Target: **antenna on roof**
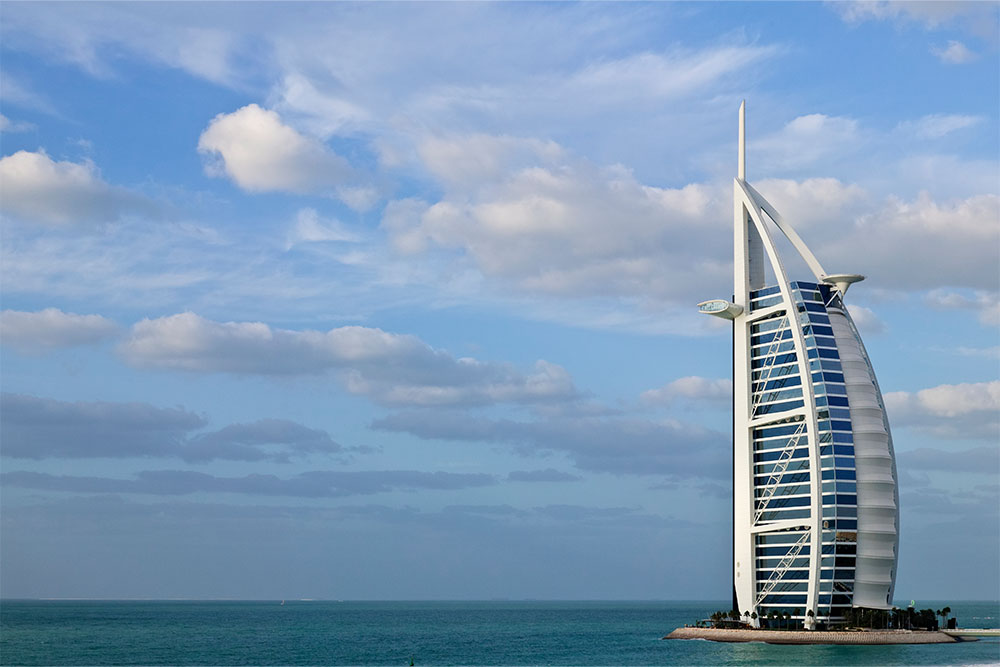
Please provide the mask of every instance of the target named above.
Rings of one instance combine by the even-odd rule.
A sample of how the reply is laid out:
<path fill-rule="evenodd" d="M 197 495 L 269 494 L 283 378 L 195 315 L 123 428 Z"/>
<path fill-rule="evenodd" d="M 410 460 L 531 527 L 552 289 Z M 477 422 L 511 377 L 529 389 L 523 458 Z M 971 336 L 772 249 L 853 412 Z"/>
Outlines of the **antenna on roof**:
<path fill-rule="evenodd" d="M 739 133 L 738 156 L 738 179 L 745 182 L 746 176 L 745 136 L 745 99 L 741 103 L 739 111 Z"/>

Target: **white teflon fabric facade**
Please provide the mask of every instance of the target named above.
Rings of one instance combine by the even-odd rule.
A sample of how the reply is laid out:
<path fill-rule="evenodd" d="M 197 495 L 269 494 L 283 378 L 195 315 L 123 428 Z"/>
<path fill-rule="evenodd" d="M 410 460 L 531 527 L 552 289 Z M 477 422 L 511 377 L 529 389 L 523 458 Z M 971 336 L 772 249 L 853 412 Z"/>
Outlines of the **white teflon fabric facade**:
<path fill-rule="evenodd" d="M 857 477 L 858 516 L 857 557 L 853 603 L 855 607 L 891 609 L 894 588 L 899 524 L 898 491 L 892 441 L 879 390 L 868 357 L 855 330 L 842 310 L 831 307 L 828 312 L 842 363 L 853 428 Z"/>

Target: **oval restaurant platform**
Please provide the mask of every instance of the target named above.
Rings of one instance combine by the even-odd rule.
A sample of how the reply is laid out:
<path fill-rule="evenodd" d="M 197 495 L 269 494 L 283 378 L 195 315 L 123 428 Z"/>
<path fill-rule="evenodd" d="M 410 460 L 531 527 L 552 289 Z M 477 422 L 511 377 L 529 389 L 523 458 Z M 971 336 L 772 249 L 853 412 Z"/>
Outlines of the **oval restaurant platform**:
<path fill-rule="evenodd" d="M 662 639 L 699 639 L 720 642 L 762 642 L 772 644 L 811 644 L 856 645 L 919 644 L 933 644 L 954 643 L 962 641 L 977 641 L 972 637 L 954 637 L 942 631 L 875 630 L 869 631 L 821 631 L 785 630 L 730 629 L 691 627 L 683 627 L 675 630 Z"/>

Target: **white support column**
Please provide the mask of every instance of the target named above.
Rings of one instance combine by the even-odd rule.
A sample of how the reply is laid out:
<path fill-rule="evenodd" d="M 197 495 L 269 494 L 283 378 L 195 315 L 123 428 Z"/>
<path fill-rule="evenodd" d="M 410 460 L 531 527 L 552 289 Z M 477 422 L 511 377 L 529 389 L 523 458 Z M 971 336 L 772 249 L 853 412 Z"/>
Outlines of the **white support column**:
<path fill-rule="evenodd" d="M 804 337 L 788 278 L 759 208 L 751 195 L 744 187 L 744 183 L 738 183 L 745 208 L 758 233 L 766 252 L 787 309 L 799 371 L 802 379 L 803 399 L 807 408 L 805 416 L 810 464 L 810 501 L 811 517 L 808 523 L 810 527 L 810 563 L 806 609 L 811 609 L 816 613 L 817 608 L 822 545 L 822 491 L 818 435 L 818 424 L 814 408 L 815 400 Z"/>

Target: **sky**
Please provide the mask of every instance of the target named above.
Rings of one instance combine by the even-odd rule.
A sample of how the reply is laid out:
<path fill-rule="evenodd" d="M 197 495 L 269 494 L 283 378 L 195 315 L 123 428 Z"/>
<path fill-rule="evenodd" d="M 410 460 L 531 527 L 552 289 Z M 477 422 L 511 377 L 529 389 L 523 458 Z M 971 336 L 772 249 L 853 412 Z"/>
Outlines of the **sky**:
<path fill-rule="evenodd" d="M 7 2 L 0 6 L 0 508 L 0 596 L 11 597 L 326 599 L 728 599 L 730 592 L 731 332 L 724 322 L 697 314 L 697 302 L 732 294 L 732 196 L 739 103 L 747 100 L 747 178 L 801 234 L 828 271 L 867 275 L 847 296 L 885 394 L 898 462 L 901 510 L 898 599 L 1000 599 L 1000 106 L 997 3 L 544 3 L 72 4 Z M 791 275 L 809 280 L 805 267 L 788 261 Z"/>

